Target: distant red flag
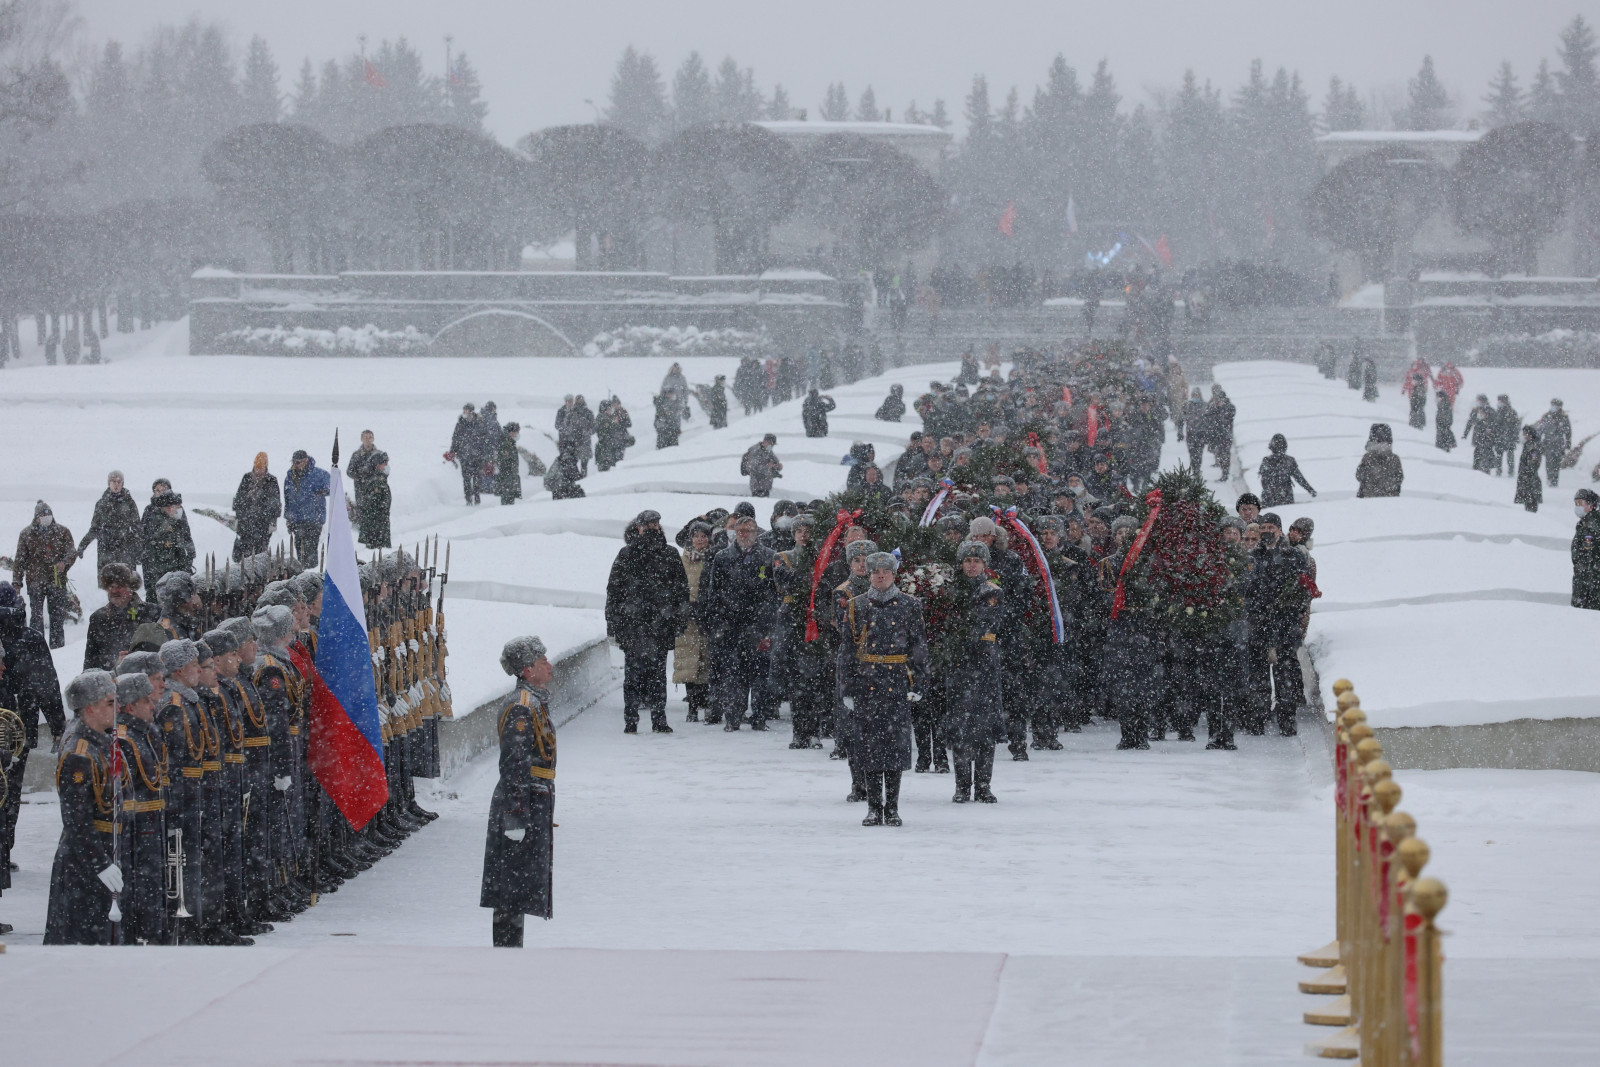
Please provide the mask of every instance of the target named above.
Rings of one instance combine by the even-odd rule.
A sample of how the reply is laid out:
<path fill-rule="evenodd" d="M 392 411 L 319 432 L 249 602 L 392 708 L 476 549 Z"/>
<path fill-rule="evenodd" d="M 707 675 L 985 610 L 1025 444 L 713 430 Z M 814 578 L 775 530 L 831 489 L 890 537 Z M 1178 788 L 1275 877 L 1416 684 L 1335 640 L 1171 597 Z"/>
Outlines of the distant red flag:
<path fill-rule="evenodd" d="M 1174 261 L 1173 254 L 1165 234 L 1159 236 L 1155 243 L 1154 250 L 1165 268 L 1171 268 Z"/>
<path fill-rule="evenodd" d="M 364 77 L 367 84 L 372 87 L 381 89 L 387 87 L 386 80 L 378 69 L 368 60 L 364 59 Z"/>
<path fill-rule="evenodd" d="M 1013 235 L 1013 226 L 1016 215 L 1014 201 L 1008 203 L 999 220 L 999 232 L 1009 237 Z"/>

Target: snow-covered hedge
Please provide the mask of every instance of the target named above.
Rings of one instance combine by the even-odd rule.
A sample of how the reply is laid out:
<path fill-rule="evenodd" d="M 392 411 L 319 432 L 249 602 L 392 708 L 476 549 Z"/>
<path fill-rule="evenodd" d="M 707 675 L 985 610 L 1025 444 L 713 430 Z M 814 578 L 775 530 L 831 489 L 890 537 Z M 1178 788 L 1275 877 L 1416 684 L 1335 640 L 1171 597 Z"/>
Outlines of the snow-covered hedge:
<path fill-rule="evenodd" d="M 730 328 L 701 330 L 691 325 L 686 327 L 665 327 L 641 326 L 623 327 L 598 334 L 582 348 L 587 357 L 736 356 L 766 357 L 771 344 L 764 334 Z"/>
<path fill-rule="evenodd" d="M 1600 367 L 1600 333 L 1565 329 L 1554 329 L 1538 335 L 1494 335 L 1484 338 L 1465 354 L 1465 363 L 1485 366 L 1572 367 Z"/>
<path fill-rule="evenodd" d="M 428 348 L 431 339 L 410 325 L 399 331 L 385 330 L 369 324 L 359 328 L 343 327 L 332 330 L 301 327 L 262 327 L 229 331 L 217 339 L 226 348 L 243 347 L 251 353 L 275 355 L 312 355 L 378 356 L 418 354 Z"/>

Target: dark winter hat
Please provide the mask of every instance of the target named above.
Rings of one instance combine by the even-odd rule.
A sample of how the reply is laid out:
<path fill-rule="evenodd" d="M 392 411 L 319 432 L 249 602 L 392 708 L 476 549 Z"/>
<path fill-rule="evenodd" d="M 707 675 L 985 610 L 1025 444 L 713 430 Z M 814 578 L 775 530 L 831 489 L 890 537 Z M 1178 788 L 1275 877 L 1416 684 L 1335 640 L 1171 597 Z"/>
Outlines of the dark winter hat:
<path fill-rule="evenodd" d="M 1242 494 L 1237 498 L 1235 508 L 1236 512 L 1245 505 L 1252 505 L 1258 509 L 1262 506 L 1260 499 L 1255 493 L 1247 492 Z"/>
<path fill-rule="evenodd" d="M 198 652 L 194 641 L 186 639 L 175 639 L 162 644 L 159 655 L 164 671 L 170 674 L 197 660 Z"/>
<path fill-rule="evenodd" d="M 750 518 L 754 519 L 756 515 L 754 507 L 749 501 L 741 501 L 734 509 L 731 515 Z"/>
<path fill-rule="evenodd" d="M 661 516 L 659 512 L 651 509 L 647 509 L 640 512 L 636 517 L 633 523 L 634 527 L 642 527 L 649 524 L 661 522 Z"/>
<path fill-rule="evenodd" d="M 1275 454 L 1280 454 L 1286 452 L 1287 448 L 1287 441 L 1285 435 L 1279 433 L 1273 435 L 1269 443 L 1269 451 Z"/>
<path fill-rule="evenodd" d="M 814 516 L 808 513 L 802 512 L 795 516 L 793 521 L 792 526 L 796 528 L 801 527 L 814 528 L 816 525 L 816 520 Z"/>
<path fill-rule="evenodd" d="M 152 499 L 152 507 L 163 508 L 171 506 L 181 506 L 183 502 L 181 495 L 174 492 L 169 489 L 155 495 Z"/>
<path fill-rule="evenodd" d="M 145 673 L 125 673 L 117 676 L 115 680 L 117 701 L 119 705 L 125 707 L 149 696 L 154 692 L 153 684 Z"/>
<path fill-rule="evenodd" d="M 110 673 L 102 669 L 91 669 L 80 674 L 69 683 L 65 690 L 65 699 L 68 706 L 73 712 L 78 712 L 91 705 L 116 696 L 117 689 L 115 680 Z"/>
<path fill-rule="evenodd" d="M 703 533 L 709 538 L 713 532 L 711 525 L 703 521 L 697 521 L 691 523 L 689 527 L 689 532 L 691 536 L 697 533 Z"/>
<path fill-rule="evenodd" d="M 514 638 L 507 642 L 503 648 L 500 658 L 500 664 L 505 673 L 511 676 L 518 676 L 525 669 L 533 666 L 548 653 L 546 647 L 538 637 L 530 635 Z"/>
<path fill-rule="evenodd" d="M 1563 401 L 1559 398 L 1552 398 L 1551 403 L 1550 401 L 1552 407 L 1559 408 L 1563 406 Z"/>
<path fill-rule="evenodd" d="M 206 632 L 201 639 L 214 655 L 223 655 L 237 650 L 240 641 L 230 630 L 219 628 Z"/>
<path fill-rule="evenodd" d="M 990 561 L 990 554 L 988 546 L 979 541 L 964 541 L 958 546 L 956 555 L 958 564 L 969 558 L 979 558 L 987 565 Z"/>
<path fill-rule="evenodd" d="M 293 462 L 310 459 L 309 453 L 303 449 L 296 449 L 293 453 L 291 458 Z"/>
<path fill-rule="evenodd" d="M 472 402 L 468 402 L 463 405 L 463 412 L 476 412 L 476 405 Z"/>
<path fill-rule="evenodd" d="M 513 421 L 505 424 L 503 430 L 508 434 L 520 432 L 520 423 Z"/>
<path fill-rule="evenodd" d="M 1388 424 L 1378 423 L 1371 426 L 1368 443 L 1374 443 L 1393 444 L 1392 428 Z"/>
<path fill-rule="evenodd" d="M 772 433 L 768 433 L 763 436 L 762 443 L 770 445 L 776 444 L 777 440 L 777 436 Z"/>
<path fill-rule="evenodd" d="M 53 516 L 52 510 L 48 504 L 41 500 L 36 502 L 34 513 L 34 518 L 37 519 L 44 516 Z"/>
<path fill-rule="evenodd" d="M 878 545 L 869 539 L 853 542 L 846 546 L 845 557 L 847 562 L 852 562 L 856 559 L 868 556 L 878 551 Z"/>
<path fill-rule="evenodd" d="M 1008 488 L 1014 488 L 1016 483 L 1012 477 L 1002 474 L 991 477 L 991 485 L 997 487 L 1003 485 Z"/>
<path fill-rule="evenodd" d="M 1581 488 L 1575 492 L 1575 499 L 1587 502 L 1593 505 L 1600 506 L 1600 495 L 1592 490 L 1585 488 Z"/>
<path fill-rule="evenodd" d="M 204 666 L 212 661 L 213 657 L 213 650 L 203 640 L 194 642 L 197 659 L 201 666 Z"/>
<path fill-rule="evenodd" d="M 118 585 L 137 590 L 140 586 L 139 578 L 131 568 L 125 564 L 112 562 L 105 565 L 100 568 L 98 579 L 99 587 L 103 589 L 108 589 L 114 585 Z"/>
<path fill-rule="evenodd" d="M 1257 523 L 1262 526 L 1271 525 L 1281 530 L 1283 526 L 1281 519 L 1276 513 L 1267 512 L 1260 515 L 1257 520 Z"/>

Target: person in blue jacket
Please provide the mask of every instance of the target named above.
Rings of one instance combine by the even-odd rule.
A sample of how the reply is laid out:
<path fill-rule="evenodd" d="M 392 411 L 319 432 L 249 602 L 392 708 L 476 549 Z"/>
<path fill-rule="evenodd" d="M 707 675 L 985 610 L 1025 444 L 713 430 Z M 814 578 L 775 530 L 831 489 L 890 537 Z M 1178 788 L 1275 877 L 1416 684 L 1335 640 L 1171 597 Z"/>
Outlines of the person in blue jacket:
<path fill-rule="evenodd" d="M 293 549 L 303 566 L 314 567 L 318 564 L 318 547 L 326 513 L 326 501 L 330 491 L 330 477 L 327 471 L 317 467 L 313 458 L 303 449 L 294 452 L 290 469 L 283 481 L 284 519 L 291 537 Z"/>

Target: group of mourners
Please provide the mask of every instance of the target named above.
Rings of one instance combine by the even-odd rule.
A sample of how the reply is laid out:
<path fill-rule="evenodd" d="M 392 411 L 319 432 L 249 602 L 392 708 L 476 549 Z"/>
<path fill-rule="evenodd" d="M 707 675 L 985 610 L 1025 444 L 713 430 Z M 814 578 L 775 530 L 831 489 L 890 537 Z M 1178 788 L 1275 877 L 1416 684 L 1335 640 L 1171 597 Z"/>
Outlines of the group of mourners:
<path fill-rule="evenodd" d="M 1270 506 L 1248 493 L 1225 516 L 1196 470 L 1156 476 L 1173 396 L 1191 402 L 1180 368 L 1097 346 L 1087 351 L 1018 351 L 1009 376 L 935 384 L 911 406 L 924 418 L 886 485 L 868 447 L 852 448 L 847 488 L 831 500 L 777 501 L 764 530 L 751 503 L 707 512 L 667 538 L 658 512 L 644 511 L 628 525 L 606 589 L 606 628 L 625 654 L 624 732 L 635 733 L 646 715 L 654 732 L 667 733 L 667 658 L 672 653 L 672 681 L 685 685 L 688 721 L 765 730 L 788 704 L 795 749 L 820 749 L 826 737 L 851 770 L 850 800 L 868 802 L 867 825 L 898 825 L 902 772 L 956 772 L 955 802 L 991 802 L 994 749 L 1003 743 L 1014 761 L 1061 747 L 1060 733 L 1080 731 L 1098 715 L 1120 723 L 1119 749 L 1140 749 L 1169 738 L 1192 742 L 1203 716 L 1211 749 L 1233 749 L 1235 730 L 1292 734 L 1305 696 L 1297 657 L 1315 588 L 1310 519 L 1288 523 L 1263 507 L 1293 503 L 1293 483 L 1307 484 L 1290 457 L 1270 462 Z M 1202 518 L 1181 536 L 1194 539 L 1206 588 L 1196 595 L 1204 626 L 1154 596 L 1151 557 L 1177 543 L 1174 525 L 1192 511 Z M 1176 415 L 1193 432 L 1196 416 L 1228 430 L 1216 459 L 1225 471 L 1230 459 L 1232 405 L 1215 389 L 1209 412 Z M 1157 522 L 1165 485 L 1167 524 Z"/>
<path fill-rule="evenodd" d="M 62 825 L 50 878 L 45 944 L 247 944 L 394 850 L 408 834 L 437 817 L 417 805 L 413 778 L 439 776 L 437 715 L 449 714 L 441 604 L 434 599 L 435 573 L 402 551 L 360 565 L 360 579 L 373 660 L 389 801 L 357 829 L 323 792 L 310 712 L 324 579 L 288 554 L 261 554 L 200 576 L 178 566 L 154 577 L 155 603 L 142 601 L 134 567 L 113 558 L 98 573 L 109 602 L 90 616 L 83 672 L 61 690 L 45 638 L 25 623 L 21 598 L 11 585 L 0 583 L 0 710 L 18 720 L 25 741 L 0 755 L 0 892 L 8 887 L 23 778 L 43 720 L 49 727 Z"/>

